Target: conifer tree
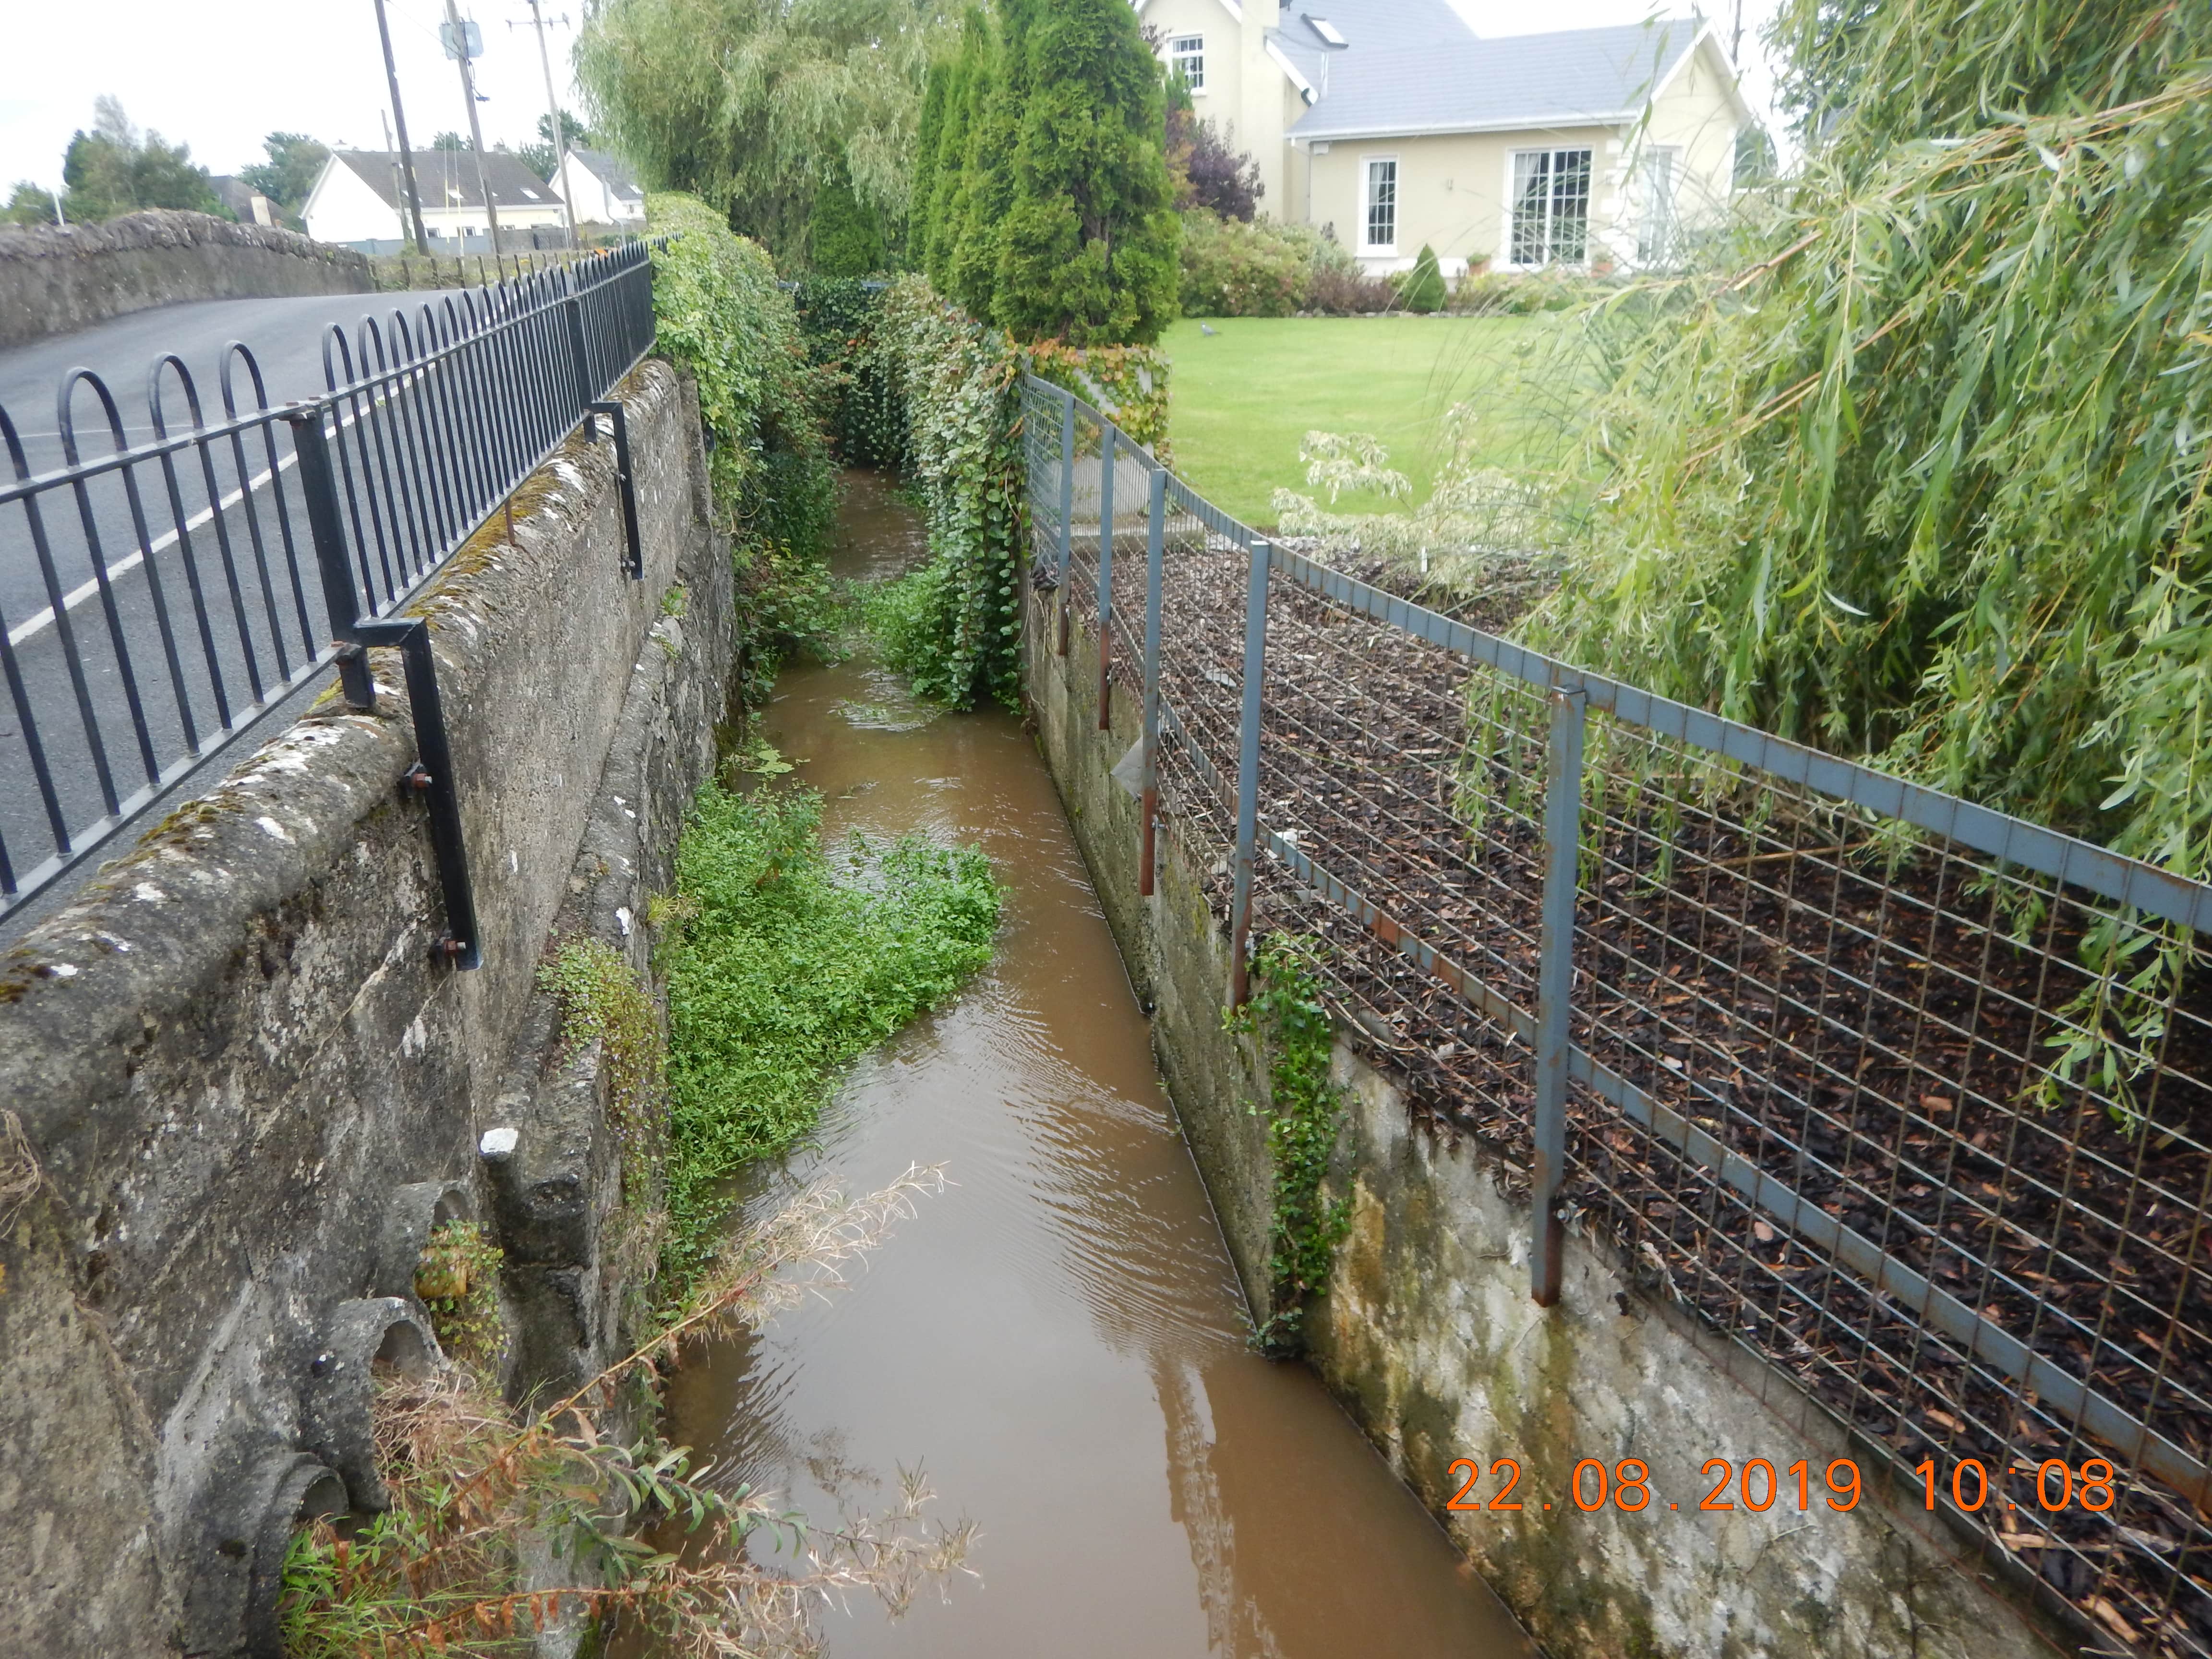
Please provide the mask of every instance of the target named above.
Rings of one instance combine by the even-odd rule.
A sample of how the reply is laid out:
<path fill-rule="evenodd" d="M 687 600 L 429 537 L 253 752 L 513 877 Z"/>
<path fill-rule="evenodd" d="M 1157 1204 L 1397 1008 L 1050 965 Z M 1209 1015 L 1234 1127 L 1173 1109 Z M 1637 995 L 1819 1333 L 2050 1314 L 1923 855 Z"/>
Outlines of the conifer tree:
<path fill-rule="evenodd" d="M 932 171 L 928 246 L 921 267 L 939 295 L 949 294 L 951 259 L 959 238 L 958 205 L 977 98 L 988 87 L 991 40 L 987 17 L 980 7 L 970 6 L 964 15 L 960 45 L 947 79 L 945 112 Z"/>
<path fill-rule="evenodd" d="M 919 118 L 915 164 L 909 194 L 908 225 L 906 243 L 906 267 L 917 270 L 927 270 L 931 229 L 929 213 L 933 200 L 938 149 L 945 124 L 953 64 L 948 58 L 933 58 L 927 74 L 922 105 Z"/>
<path fill-rule="evenodd" d="M 1160 66 L 1142 40 L 1135 14 L 1125 0 L 1034 0 L 1025 101 L 1018 129 L 1011 198 L 1005 216 L 991 315 L 1023 338 L 1061 337 L 1074 344 L 1152 343 L 1173 315 L 1178 279 L 1177 227 L 1163 151 L 1164 98 Z"/>

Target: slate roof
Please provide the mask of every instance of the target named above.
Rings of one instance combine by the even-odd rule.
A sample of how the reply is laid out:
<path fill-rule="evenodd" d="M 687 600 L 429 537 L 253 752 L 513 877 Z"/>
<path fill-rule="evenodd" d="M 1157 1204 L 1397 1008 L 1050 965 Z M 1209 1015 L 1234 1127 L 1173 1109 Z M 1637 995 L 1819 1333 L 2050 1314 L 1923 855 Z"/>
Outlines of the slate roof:
<path fill-rule="evenodd" d="M 417 149 L 412 152 L 415 172 L 424 211 L 483 207 L 476 157 L 471 152 Z M 483 155 L 483 174 L 498 207 L 521 210 L 558 204 L 551 187 L 515 155 L 494 149 Z M 332 153 L 395 210 L 404 210 L 404 198 L 395 179 L 398 153 L 382 150 L 339 150 Z"/>
<path fill-rule="evenodd" d="M 574 147 L 568 153 L 572 160 L 587 169 L 600 180 L 608 191 L 618 199 L 629 203 L 641 204 L 645 194 L 633 171 L 616 155 L 606 150 Z"/>
<path fill-rule="evenodd" d="M 1304 12 L 1285 12 L 1279 44 L 1321 94 L 1291 131 L 1297 140 L 1576 126 L 1632 119 L 1694 44 L 1705 24 L 1692 18 L 1514 37 L 1478 38 L 1451 14 L 1449 28 L 1437 21 L 1431 0 L 1314 0 Z M 1305 20 L 1322 16 L 1346 38 L 1346 48 L 1328 48 Z"/>

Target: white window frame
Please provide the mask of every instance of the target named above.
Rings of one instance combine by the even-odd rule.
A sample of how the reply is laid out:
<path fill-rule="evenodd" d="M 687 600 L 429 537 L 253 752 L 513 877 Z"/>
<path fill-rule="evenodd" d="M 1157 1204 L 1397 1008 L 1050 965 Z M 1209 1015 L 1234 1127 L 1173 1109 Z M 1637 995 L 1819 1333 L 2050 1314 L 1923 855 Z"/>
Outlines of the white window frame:
<path fill-rule="evenodd" d="M 1363 155 L 1359 159 L 1358 192 L 1358 254 L 1369 257 L 1396 257 L 1402 204 L 1402 176 L 1400 155 L 1396 153 Z M 1379 244 L 1370 239 L 1374 198 L 1375 168 L 1386 163 L 1390 168 L 1390 189 L 1391 240 Z"/>
<path fill-rule="evenodd" d="M 1170 75 L 1181 75 L 1188 91 L 1196 96 L 1206 92 L 1205 69 L 1205 37 L 1201 33 L 1171 35 L 1168 41 L 1168 61 Z"/>
<path fill-rule="evenodd" d="M 1640 266 L 1665 267 L 1680 257 L 1680 200 L 1684 179 L 1685 148 L 1674 145 L 1646 145 L 1638 154 L 1638 260 Z M 1666 174 L 1663 199 L 1655 189 L 1655 178 L 1662 162 Z M 1662 245 L 1655 249 L 1652 244 L 1656 231 Z"/>
<path fill-rule="evenodd" d="M 1572 269 L 1588 266 L 1595 234 L 1592 212 L 1598 181 L 1599 146 L 1594 143 L 1521 148 L 1509 150 L 1506 158 L 1505 210 L 1500 264 L 1508 270 L 1537 270 L 1556 264 Z M 1541 237 L 1542 257 L 1532 261 L 1516 258 L 1515 230 L 1522 187 L 1522 162 L 1524 157 L 1546 157 L 1547 177 L 1556 177 L 1559 158 L 1579 155 L 1586 158 L 1584 188 L 1582 199 L 1583 244 L 1579 258 L 1560 259 L 1554 253 L 1558 202 L 1556 187 L 1546 189 Z"/>

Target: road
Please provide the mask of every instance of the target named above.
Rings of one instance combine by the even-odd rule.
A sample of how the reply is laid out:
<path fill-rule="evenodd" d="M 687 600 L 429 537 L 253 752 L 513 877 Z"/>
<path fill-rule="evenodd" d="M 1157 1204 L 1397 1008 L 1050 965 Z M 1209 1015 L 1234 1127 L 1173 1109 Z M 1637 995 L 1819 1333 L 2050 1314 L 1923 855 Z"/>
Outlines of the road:
<path fill-rule="evenodd" d="M 15 697 L 0 698 L 0 849 L 20 884 L 66 858 L 54 818 L 81 844 L 86 827 L 165 797 L 228 728 L 235 731 L 322 676 L 312 665 L 329 632 L 296 496 L 289 433 L 278 422 L 210 448 L 100 476 L 83 490 L 50 490 L 39 497 L 36 526 L 25 502 L 0 505 L 0 613 L 46 766 L 43 781 Z M 355 337 L 365 313 L 388 329 L 392 301 L 404 302 L 410 318 L 441 295 L 347 295 L 197 302 L 138 313 L 0 355 L 0 395 L 34 477 L 64 465 L 56 395 L 70 369 L 90 368 L 110 390 L 129 447 L 153 440 L 149 374 L 165 353 L 175 353 L 191 372 L 207 424 L 224 422 L 220 369 L 233 340 L 245 342 L 261 367 L 270 407 L 324 392 L 324 339 L 332 323 Z M 92 461 L 115 449 L 106 413 L 89 385 L 71 399 L 80 460 Z M 192 424 L 182 384 L 172 368 L 160 377 L 163 416 L 173 436 Z M 259 402 L 241 365 L 234 374 L 241 414 Z M 44 533 L 49 559 L 40 562 L 34 530 Z M 103 592 L 95 568 L 94 550 L 109 580 Z"/>

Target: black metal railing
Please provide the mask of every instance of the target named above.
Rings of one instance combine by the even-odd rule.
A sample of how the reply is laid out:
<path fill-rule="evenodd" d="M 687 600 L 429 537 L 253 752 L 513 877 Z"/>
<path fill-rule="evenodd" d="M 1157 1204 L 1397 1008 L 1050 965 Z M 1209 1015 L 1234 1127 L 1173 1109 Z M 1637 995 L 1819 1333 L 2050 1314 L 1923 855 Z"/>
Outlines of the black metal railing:
<path fill-rule="evenodd" d="M 11 481 L 0 484 L 0 658 L 15 722 L 0 737 L 0 917 L 107 844 L 142 809 L 220 752 L 294 690 L 334 660 L 353 706 L 374 706 L 364 650 L 386 645 L 403 650 L 448 910 L 449 955 L 474 966 L 475 930 L 427 635 L 397 612 L 581 423 L 604 414 L 613 427 L 631 574 L 641 572 L 623 408 L 606 398 L 654 341 L 650 247 L 635 241 L 487 289 L 447 295 L 323 335 L 324 394 L 272 407 L 254 353 L 234 341 L 221 356 L 217 420 L 180 356 L 157 359 L 147 381 L 149 436 L 135 442 L 116 394 L 95 374 L 75 369 L 60 384 L 53 433 L 27 431 L 0 407 Z"/>
<path fill-rule="evenodd" d="M 1615 1246 L 1624 1271 L 1800 1380 L 1900 1482 L 2091 1631 L 2161 1653 L 2212 1655 L 2212 987 L 2197 941 L 2212 924 L 2212 887 L 1572 667 L 1291 552 L 1219 512 L 1080 400 L 1033 378 L 1024 389 L 1033 550 L 1057 603 L 1031 621 L 1065 653 L 1074 625 L 1097 641 L 1100 726 L 1120 688 L 1139 701 L 1142 881 L 1152 884 L 1156 819 L 1180 821 L 1232 948 L 1228 1001 L 1242 1000 L 1247 939 L 1255 929 L 1304 937 L 1334 1012 L 1426 1114 L 1486 1139 L 1534 1202 L 1530 1293 L 1547 1304 L 1561 1295 L 1561 1240 L 1571 1227 Z"/>

